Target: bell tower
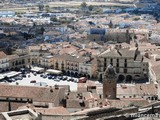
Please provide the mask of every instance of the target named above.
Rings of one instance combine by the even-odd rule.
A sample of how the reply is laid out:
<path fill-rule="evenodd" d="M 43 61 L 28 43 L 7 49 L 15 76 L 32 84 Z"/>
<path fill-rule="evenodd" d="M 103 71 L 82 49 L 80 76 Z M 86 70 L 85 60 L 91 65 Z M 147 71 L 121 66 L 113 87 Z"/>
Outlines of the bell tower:
<path fill-rule="evenodd" d="M 117 76 L 115 71 L 112 65 L 108 65 L 108 66 L 105 71 L 103 77 L 103 98 L 114 99 L 116 99 L 117 87 Z"/>

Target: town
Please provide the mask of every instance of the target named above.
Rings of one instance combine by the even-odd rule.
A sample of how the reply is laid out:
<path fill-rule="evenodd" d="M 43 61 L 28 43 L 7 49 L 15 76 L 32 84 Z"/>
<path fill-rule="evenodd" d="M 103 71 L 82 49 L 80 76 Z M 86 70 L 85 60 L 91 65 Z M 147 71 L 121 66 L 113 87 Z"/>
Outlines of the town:
<path fill-rule="evenodd" d="M 97 0 L 79 1 L 37 0 L 0 0 L 0 9 L 0 120 L 152 120 L 160 120 L 160 80 L 160 28 L 160 0 Z"/>

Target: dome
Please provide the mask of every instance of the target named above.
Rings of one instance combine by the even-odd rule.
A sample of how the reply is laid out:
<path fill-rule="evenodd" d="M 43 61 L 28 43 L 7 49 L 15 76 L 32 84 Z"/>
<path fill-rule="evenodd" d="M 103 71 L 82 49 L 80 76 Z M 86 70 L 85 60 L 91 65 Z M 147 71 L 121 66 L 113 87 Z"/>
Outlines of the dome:
<path fill-rule="evenodd" d="M 108 66 L 105 71 L 104 74 L 104 79 L 107 78 L 116 78 L 116 73 L 112 65 L 111 64 L 109 65 Z"/>

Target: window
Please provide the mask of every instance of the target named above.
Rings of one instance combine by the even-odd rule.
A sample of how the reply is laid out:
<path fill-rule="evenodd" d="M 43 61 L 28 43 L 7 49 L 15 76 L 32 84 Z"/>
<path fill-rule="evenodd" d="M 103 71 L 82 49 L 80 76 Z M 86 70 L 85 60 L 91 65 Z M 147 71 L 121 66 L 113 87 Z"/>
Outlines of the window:
<path fill-rule="evenodd" d="M 110 61 L 110 63 L 113 67 L 113 59 L 111 57 Z"/>
<path fill-rule="evenodd" d="M 119 73 L 119 68 L 116 68 L 116 73 Z"/>
<path fill-rule="evenodd" d="M 22 64 L 25 64 L 25 60 L 23 58 L 22 60 Z"/>
<path fill-rule="evenodd" d="M 113 63 L 113 59 L 111 57 L 110 62 L 111 63 Z"/>
<path fill-rule="evenodd" d="M 124 63 L 124 67 L 126 68 L 127 67 L 127 63 Z"/>
<path fill-rule="evenodd" d="M 119 59 L 117 59 L 117 63 L 119 63 Z"/>
<path fill-rule="evenodd" d="M 119 67 L 119 63 L 118 64 L 117 62 L 116 67 Z"/>
<path fill-rule="evenodd" d="M 125 59 L 125 63 L 127 63 L 127 59 Z"/>
<path fill-rule="evenodd" d="M 125 67 L 124 72 L 125 73 L 127 73 L 127 69 Z"/>

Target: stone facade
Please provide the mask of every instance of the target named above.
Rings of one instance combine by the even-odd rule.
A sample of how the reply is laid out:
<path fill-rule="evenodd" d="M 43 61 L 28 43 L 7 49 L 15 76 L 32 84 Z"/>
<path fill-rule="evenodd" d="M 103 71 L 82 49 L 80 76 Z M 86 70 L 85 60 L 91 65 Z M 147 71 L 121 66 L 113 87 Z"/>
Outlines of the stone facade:
<path fill-rule="evenodd" d="M 106 70 L 104 74 L 103 85 L 103 98 L 114 99 L 116 99 L 117 83 L 116 85 L 117 82 L 115 81 L 117 80 L 115 71 L 114 70 L 113 66 L 109 65 Z"/>
<path fill-rule="evenodd" d="M 98 76 L 99 80 L 102 80 L 102 76 L 107 66 L 110 64 L 114 67 L 115 70 L 118 75 L 118 82 L 128 82 L 135 81 L 141 79 L 147 79 L 148 73 L 148 62 L 143 61 L 143 57 L 138 50 L 138 48 L 136 49 L 131 49 L 133 50 L 127 49 L 120 49 L 118 50 L 114 49 L 108 50 L 101 54 L 97 59 L 97 68 Z"/>

